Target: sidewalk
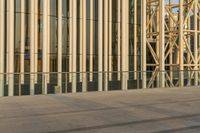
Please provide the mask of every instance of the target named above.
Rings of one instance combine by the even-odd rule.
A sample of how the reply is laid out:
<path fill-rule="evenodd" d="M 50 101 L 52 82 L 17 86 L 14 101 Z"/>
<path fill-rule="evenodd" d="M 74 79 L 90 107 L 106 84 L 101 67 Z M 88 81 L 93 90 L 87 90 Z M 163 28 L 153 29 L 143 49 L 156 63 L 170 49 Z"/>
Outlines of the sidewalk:
<path fill-rule="evenodd" d="M 59 95 L 37 96 L 15 97 L 8 97 L 0 98 L 0 132 L 5 133 L 66 133 L 70 132 L 81 133 L 132 133 L 171 132 L 181 132 L 185 133 L 194 132 L 196 133 L 200 131 L 200 88 L 176 88 L 174 89 L 151 89 L 124 91 L 102 92 L 83 93 Z"/>

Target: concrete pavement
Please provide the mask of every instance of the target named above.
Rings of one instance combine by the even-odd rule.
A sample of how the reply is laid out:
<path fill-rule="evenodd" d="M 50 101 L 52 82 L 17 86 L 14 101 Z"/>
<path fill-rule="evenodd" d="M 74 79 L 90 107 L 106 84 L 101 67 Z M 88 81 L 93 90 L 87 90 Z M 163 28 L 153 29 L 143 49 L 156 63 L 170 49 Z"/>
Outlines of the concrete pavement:
<path fill-rule="evenodd" d="M 154 89 L 138 90 L 124 91 L 102 92 L 83 93 L 59 95 L 38 96 L 6 97 L 0 98 L 0 133 L 66 133 L 70 132 L 75 133 L 149 133 L 154 132 L 158 133 L 167 132 L 196 133 L 200 132 L 200 88 L 175 88 L 173 89 Z"/>

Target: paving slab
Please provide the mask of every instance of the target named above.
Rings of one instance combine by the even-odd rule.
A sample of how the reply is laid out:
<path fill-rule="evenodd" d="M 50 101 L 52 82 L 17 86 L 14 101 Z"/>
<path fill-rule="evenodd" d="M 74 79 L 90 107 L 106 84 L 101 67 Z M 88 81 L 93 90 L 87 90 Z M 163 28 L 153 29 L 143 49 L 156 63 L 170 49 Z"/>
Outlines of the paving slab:
<path fill-rule="evenodd" d="M 166 133 L 196 133 L 200 132 L 200 87 L 192 87 L 190 88 L 177 88 L 147 89 L 123 91 L 99 92 L 68 94 L 57 95 L 35 96 L 7 97 L 0 97 L 0 133 Z"/>

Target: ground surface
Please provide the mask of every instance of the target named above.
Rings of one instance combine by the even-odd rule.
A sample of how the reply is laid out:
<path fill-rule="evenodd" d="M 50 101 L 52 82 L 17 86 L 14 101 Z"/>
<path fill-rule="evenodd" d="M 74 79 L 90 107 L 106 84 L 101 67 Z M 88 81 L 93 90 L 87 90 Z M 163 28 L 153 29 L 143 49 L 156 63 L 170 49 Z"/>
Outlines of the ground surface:
<path fill-rule="evenodd" d="M 121 91 L 97 93 L 71 94 L 61 95 L 39 96 L 15 97 L 10 97 L 0 98 L 0 132 L 3 133 L 65 133 L 69 132 L 82 133 L 125 133 L 144 132 L 149 133 L 153 132 L 160 133 L 164 132 L 169 133 L 177 132 L 190 133 L 188 132 L 196 133 L 200 132 L 200 88 L 177 88 L 175 89 L 159 89 L 143 90 Z"/>

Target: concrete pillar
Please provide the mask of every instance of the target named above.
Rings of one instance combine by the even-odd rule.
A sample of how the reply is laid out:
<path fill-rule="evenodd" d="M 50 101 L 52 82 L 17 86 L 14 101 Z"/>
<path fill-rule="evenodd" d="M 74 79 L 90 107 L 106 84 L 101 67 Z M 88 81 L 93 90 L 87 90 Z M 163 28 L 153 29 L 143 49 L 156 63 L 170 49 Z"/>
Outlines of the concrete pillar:
<path fill-rule="evenodd" d="M 107 91 L 108 91 L 108 73 L 109 75 L 108 70 L 108 0 L 104 0 L 104 90 Z M 113 0 L 109 0 L 109 3 L 113 3 L 111 1 Z"/>
<path fill-rule="evenodd" d="M 93 81 L 93 73 L 92 75 L 93 69 L 93 47 L 94 41 L 93 36 L 94 38 L 93 33 L 93 29 L 94 31 L 93 24 L 94 26 L 94 22 L 93 18 L 94 20 L 93 16 L 94 18 L 93 11 L 93 7 L 94 3 L 92 2 L 95 0 L 90 0 L 90 63 L 89 68 L 90 66 L 89 70 L 90 68 L 90 75 L 89 73 L 90 77 L 90 81 Z"/>
<path fill-rule="evenodd" d="M 14 94 L 14 1 L 12 0 L 7 1 L 9 2 L 8 5 L 9 3 L 8 8 L 9 6 L 8 11 L 8 23 L 7 21 L 8 28 L 7 26 L 8 32 L 8 45 L 7 43 L 8 47 L 8 74 L 9 72 L 8 77 L 8 94 L 9 96 L 13 96 Z"/>
<path fill-rule="evenodd" d="M 80 8 L 79 6 L 80 10 L 79 8 L 80 12 L 79 12 L 80 14 L 79 18 L 80 16 L 79 23 L 80 27 L 79 28 L 79 47 L 80 45 L 79 49 L 80 55 L 79 59 L 81 60 L 79 60 L 80 66 L 79 64 L 80 70 L 79 68 L 80 72 L 79 74 L 80 82 L 82 82 L 83 74 L 83 42 L 84 44 L 83 39 L 83 34 L 84 36 L 83 31 L 83 25 L 84 27 L 83 22 L 83 4 L 85 1 L 84 0 L 80 0 Z"/>
<path fill-rule="evenodd" d="M 184 55 L 184 42 L 183 38 L 184 36 L 183 32 L 184 24 L 183 26 L 184 16 L 184 9 L 183 0 L 180 0 L 179 3 L 179 9 L 180 7 L 179 12 L 179 65 L 180 69 L 179 67 L 180 73 L 180 78 L 179 76 L 180 84 L 179 83 L 180 87 L 184 86 L 184 57 L 183 59 Z"/>
<path fill-rule="evenodd" d="M 102 85 L 103 81 L 102 73 L 103 71 L 103 0 L 98 0 L 98 91 L 102 91 L 103 89 Z"/>
<path fill-rule="evenodd" d="M 118 77 L 117 77 L 119 81 L 121 78 L 121 72 L 120 74 L 121 68 L 121 0 L 118 0 L 117 2 L 118 8 L 117 6 L 118 10 L 118 13 L 117 11 L 118 17 L 117 15 L 118 19 L 117 17 L 118 21 L 118 38 L 117 36 L 118 40 L 118 44 L 116 45 L 118 45 L 118 49 L 117 54 L 118 52 L 117 56 L 118 54 L 118 60 L 117 58 L 118 62 L 118 66 L 117 69 L 118 73 Z"/>
<path fill-rule="evenodd" d="M 142 47 L 141 46 L 142 53 L 142 88 L 146 88 L 147 81 L 146 80 L 146 69 L 147 71 L 146 67 L 147 63 L 146 65 L 146 0 L 142 0 L 142 4 L 141 5 L 142 9 L 142 13 L 141 17 L 142 15 L 141 30 L 141 35 L 142 39 L 141 37 L 142 45 L 141 43 Z"/>
<path fill-rule="evenodd" d="M 5 49 L 4 51 L 5 47 L 5 2 L 6 1 L 2 0 L 0 2 L 0 65 L 1 63 L 0 68 L 0 97 L 3 96 L 4 96 L 4 66 L 5 58 L 4 60 L 5 54 Z"/>
<path fill-rule="evenodd" d="M 5 47 L 6 47 L 5 50 L 6 48 L 5 54 L 6 52 L 6 65 L 5 69 L 6 73 L 6 85 L 8 85 L 9 81 L 8 83 L 9 79 L 9 68 L 7 67 L 9 63 L 8 51 L 9 47 L 8 43 L 9 41 L 8 42 L 9 38 L 8 36 L 9 34 L 8 30 L 9 32 L 9 27 L 10 26 L 6 25 L 5 24 L 6 28 L 5 30 L 7 30 L 6 35 L 6 39 L 5 37 L 6 41 L 5 44 L 6 42 Z M 9 11 L 8 13 L 9 7 L 9 1 L 5 1 L 6 5 L 5 7 L 6 11 L 5 10 L 6 14 L 5 13 L 6 19 L 5 17 L 7 23 L 8 21 L 9 23 Z"/>
<path fill-rule="evenodd" d="M 35 84 L 38 83 L 38 0 L 34 0 L 35 2 L 35 7 L 34 5 L 35 9 L 35 31 L 34 36 L 35 40 L 34 38 L 35 53 L 35 64 L 34 62 L 35 68 L 35 73 L 37 73 L 33 76 L 35 76 Z"/>
<path fill-rule="evenodd" d="M 128 76 L 128 64 L 129 58 L 128 54 L 129 54 L 128 48 L 129 46 L 129 8 L 126 7 L 129 7 L 129 0 L 123 0 L 122 3 L 122 87 L 121 85 L 122 90 L 127 90 L 128 88 L 128 82 L 127 84 Z"/>
<path fill-rule="evenodd" d="M 50 83 L 50 30 L 51 32 L 50 25 L 50 12 L 51 8 L 50 10 L 51 6 L 51 4 L 50 6 L 51 2 L 52 1 L 48 0 L 48 2 L 46 6 L 47 6 L 47 48 L 46 46 L 47 50 L 47 63 L 46 68 L 47 66 L 46 70 L 47 68 L 47 84 Z"/>
<path fill-rule="evenodd" d="M 58 69 L 58 78 L 57 82 L 59 83 L 57 83 L 60 89 L 60 93 L 62 93 L 62 0 L 58 0 L 58 67 L 57 65 Z"/>
<path fill-rule="evenodd" d="M 70 36 L 69 41 L 69 82 L 72 82 L 72 54 L 73 40 L 73 26 L 72 28 L 73 24 L 72 18 L 73 12 L 73 6 L 72 8 L 73 4 L 73 0 L 70 0 L 69 3 L 69 11 L 70 9 L 69 14 L 69 35 L 70 33 L 69 38 Z"/>
<path fill-rule="evenodd" d="M 7 30 L 6 35 L 6 39 L 5 37 L 6 41 L 6 45 L 5 43 L 6 51 L 5 50 L 6 55 L 6 65 L 5 69 L 6 73 L 6 85 L 8 85 L 9 75 L 9 68 L 7 67 L 9 63 L 8 51 L 9 47 L 8 43 L 9 41 L 8 42 L 9 39 L 8 34 L 9 36 L 9 31 L 8 33 L 9 29 L 8 25 L 6 25 L 6 29 L 4 30 Z M 9 22 L 9 12 L 6 10 L 9 10 L 9 6 L 7 5 L 9 5 L 9 1 L 5 1 L 6 5 L 5 7 L 6 11 L 4 12 L 6 12 L 5 16 L 6 16 L 5 20 L 6 18 L 6 22 Z"/>
<path fill-rule="evenodd" d="M 20 74 L 21 72 L 20 76 L 21 84 L 24 84 L 24 60 L 25 46 L 25 28 L 24 30 L 25 26 L 25 1 L 23 0 L 21 0 L 21 42 L 20 46 L 21 44 L 20 49 Z"/>
<path fill-rule="evenodd" d="M 112 75 L 113 67 L 113 60 L 112 49 L 113 51 L 112 44 L 113 40 L 112 31 L 113 22 L 112 17 L 113 16 L 112 11 L 112 6 L 113 8 L 112 3 L 113 0 L 109 0 L 109 80 L 112 81 L 112 77 L 113 73 Z"/>
<path fill-rule="evenodd" d="M 76 65 L 77 55 L 77 0 L 72 0 L 73 4 L 72 2 L 72 9 L 73 7 L 72 12 L 73 10 L 72 15 L 72 45 L 73 43 L 72 48 L 72 65 L 71 63 L 72 67 L 72 73 L 73 71 L 72 78 L 72 92 L 75 93 L 76 91 L 77 79 L 76 74 L 77 70 L 76 72 L 77 66 L 76 68 L 77 63 Z"/>
<path fill-rule="evenodd" d="M 159 51 L 160 49 L 159 54 L 159 66 L 160 70 L 159 68 L 160 72 L 159 74 L 160 78 L 160 87 L 163 88 L 165 87 L 165 71 L 164 73 L 165 69 L 165 1 L 161 0 L 159 2 L 159 9 L 160 17 L 159 15 L 160 20 L 159 31 L 160 29 L 159 34 L 159 43 L 160 41 L 159 46 L 160 44 Z"/>
<path fill-rule="evenodd" d="M 42 54 L 43 58 L 42 56 L 43 63 L 42 65 L 43 69 L 42 67 L 43 71 L 43 84 L 42 91 L 43 89 L 43 94 L 47 94 L 47 49 L 48 43 L 47 45 L 48 41 L 48 9 L 47 7 L 49 0 L 43 0 L 43 50 Z"/>
<path fill-rule="evenodd" d="M 34 72 L 35 74 L 35 63 L 34 65 L 35 59 L 35 47 L 34 47 L 35 45 L 34 40 L 35 40 L 34 36 L 35 32 L 35 14 L 34 16 L 35 12 L 35 6 L 34 8 L 35 3 L 35 0 L 31 0 L 30 3 L 31 1 L 30 6 L 30 95 L 34 95 L 35 93 L 35 79 L 34 74 L 35 76 Z"/>
<path fill-rule="evenodd" d="M 83 7 L 82 5 L 83 13 L 83 53 L 82 64 L 83 62 L 82 70 L 83 74 L 82 75 L 82 92 L 86 92 L 87 90 L 87 70 L 86 68 L 87 64 L 86 60 L 87 62 L 87 44 L 86 46 L 87 42 L 87 28 L 86 30 L 87 26 L 87 13 L 86 15 L 87 11 L 87 1 L 85 0 L 83 0 Z"/>

